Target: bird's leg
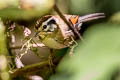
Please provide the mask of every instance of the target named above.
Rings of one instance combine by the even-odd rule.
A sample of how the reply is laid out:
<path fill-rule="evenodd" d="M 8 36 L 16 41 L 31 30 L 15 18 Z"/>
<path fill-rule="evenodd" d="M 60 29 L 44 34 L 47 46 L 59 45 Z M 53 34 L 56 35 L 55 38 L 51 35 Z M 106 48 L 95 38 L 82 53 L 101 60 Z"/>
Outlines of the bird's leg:
<path fill-rule="evenodd" d="M 70 47 L 70 51 L 69 55 L 72 56 L 73 56 L 74 48 L 79 44 L 73 39 L 75 38 L 71 37 L 72 41 L 76 44 L 74 44 L 71 46 Z"/>
<path fill-rule="evenodd" d="M 48 58 L 50 68 L 53 73 L 55 72 L 54 67 L 53 69 L 54 65 L 53 61 L 54 59 L 54 50 L 52 49 L 50 49 L 50 54 Z"/>
<path fill-rule="evenodd" d="M 52 49 L 50 49 L 49 61 L 50 65 L 55 65 L 53 64 L 54 54 L 54 50 Z"/>

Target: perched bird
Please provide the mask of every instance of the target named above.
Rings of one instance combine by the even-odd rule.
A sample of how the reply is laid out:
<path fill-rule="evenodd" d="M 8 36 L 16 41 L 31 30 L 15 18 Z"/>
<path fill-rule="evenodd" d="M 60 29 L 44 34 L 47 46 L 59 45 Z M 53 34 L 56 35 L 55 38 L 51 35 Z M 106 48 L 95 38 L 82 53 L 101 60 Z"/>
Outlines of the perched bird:
<path fill-rule="evenodd" d="M 38 32 L 38 36 L 39 36 L 41 42 L 50 48 L 55 49 L 60 49 L 68 47 L 74 44 L 74 40 L 76 35 L 72 32 L 65 22 L 57 15 L 48 15 L 41 18 L 41 19 L 37 21 L 36 26 Z M 80 30 L 83 23 L 86 22 L 93 20 L 100 19 L 98 18 L 102 18 L 106 17 L 104 15 L 104 13 L 92 13 L 94 14 L 84 15 L 86 16 L 70 15 L 64 15 L 64 16 L 71 25 L 72 23 L 72 26 L 78 30 Z"/>

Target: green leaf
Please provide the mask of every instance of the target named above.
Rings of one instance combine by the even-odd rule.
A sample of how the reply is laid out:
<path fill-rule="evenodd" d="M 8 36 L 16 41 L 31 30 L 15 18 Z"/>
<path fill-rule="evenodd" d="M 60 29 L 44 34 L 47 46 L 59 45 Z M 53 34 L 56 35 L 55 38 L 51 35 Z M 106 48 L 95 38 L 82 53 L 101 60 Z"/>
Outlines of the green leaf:
<path fill-rule="evenodd" d="M 0 3 L 1 4 L 0 7 L 0 17 L 9 19 L 18 20 L 22 19 L 27 20 L 34 18 L 36 18 L 42 16 L 46 14 L 53 8 L 54 4 L 54 0 L 19 0 L 21 1 L 17 0 L 1 0 Z"/>
<path fill-rule="evenodd" d="M 51 78 L 51 80 L 111 80 L 112 77 L 113 79 L 113 75 L 117 73 L 120 68 L 120 25 L 112 24 L 98 24 L 100 25 L 95 25 L 88 29 L 85 33 L 83 37 L 85 42 L 82 42 L 80 41 L 78 46 L 77 47 L 74 51 L 74 55 L 73 57 L 67 56 L 63 60 L 59 66 L 58 69 L 58 73 Z"/>

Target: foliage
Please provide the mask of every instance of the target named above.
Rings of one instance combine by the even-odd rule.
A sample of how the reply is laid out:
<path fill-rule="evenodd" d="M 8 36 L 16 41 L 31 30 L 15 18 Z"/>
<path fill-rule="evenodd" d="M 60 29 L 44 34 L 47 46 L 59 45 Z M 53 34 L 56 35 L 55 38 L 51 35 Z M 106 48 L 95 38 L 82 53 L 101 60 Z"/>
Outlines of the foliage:
<path fill-rule="evenodd" d="M 58 74 L 51 79 L 52 80 L 66 80 L 67 78 L 70 80 L 111 80 L 113 76 L 114 78 L 115 76 L 113 75 L 120 71 L 120 64 L 119 66 L 120 61 L 120 57 L 119 59 L 120 53 L 119 55 L 120 51 L 119 47 L 120 39 L 119 35 L 120 33 L 120 25 L 107 23 L 102 23 L 104 24 L 99 24 L 92 26 L 85 32 L 83 38 L 84 36 L 85 43 L 80 41 L 78 46 L 77 47 L 74 51 L 74 55 L 73 57 L 68 59 L 69 55 L 65 57 L 61 63 L 58 68 Z M 118 75 L 117 76 L 118 78 Z M 68 77 L 69 75 L 69 78 Z"/>

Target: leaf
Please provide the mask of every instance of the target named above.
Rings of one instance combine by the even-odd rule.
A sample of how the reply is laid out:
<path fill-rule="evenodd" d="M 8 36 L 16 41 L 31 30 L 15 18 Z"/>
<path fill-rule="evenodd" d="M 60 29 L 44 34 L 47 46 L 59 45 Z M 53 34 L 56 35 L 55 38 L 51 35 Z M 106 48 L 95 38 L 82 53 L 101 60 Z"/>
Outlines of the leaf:
<path fill-rule="evenodd" d="M 120 69 L 120 25 L 112 24 L 105 24 L 107 23 L 103 24 L 95 25 L 88 29 L 85 33 L 83 37 L 85 41 L 85 43 L 84 43 L 80 41 L 78 46 L 77 47 L 74 51 L 74 53 L 75 53 L 73 57 L 66 56 L 61 63 L 58 68 L 58 71 L 56 75 L 52 76 L 51 80 L 111 80 L 111 78 L 115 76 L 112 76 L 117 73 Z"/>
<path fill-rule="evenodd" d="M 33 19 L 31 18 L 36 18 L 42 16 L 46 14 L 53 8 L 54 4 L 54 0 L 0 0 L 0 5 L 1 3 L 0 8 L 0 17 L 9 19 L 18 20 L 22 20 L 20 19 L 26 20 Z"/>

